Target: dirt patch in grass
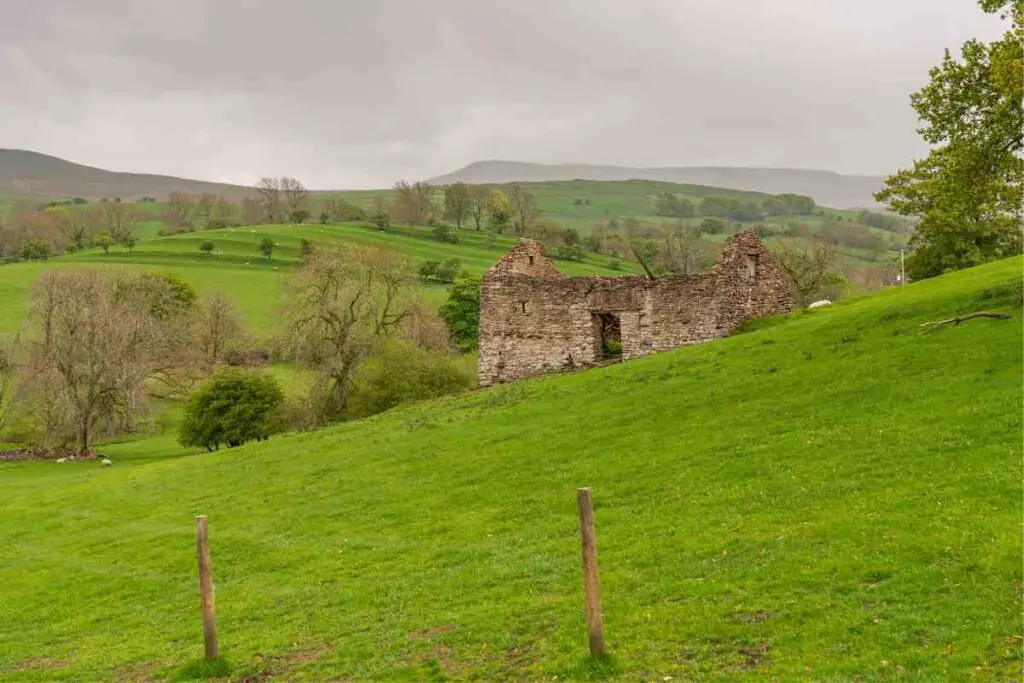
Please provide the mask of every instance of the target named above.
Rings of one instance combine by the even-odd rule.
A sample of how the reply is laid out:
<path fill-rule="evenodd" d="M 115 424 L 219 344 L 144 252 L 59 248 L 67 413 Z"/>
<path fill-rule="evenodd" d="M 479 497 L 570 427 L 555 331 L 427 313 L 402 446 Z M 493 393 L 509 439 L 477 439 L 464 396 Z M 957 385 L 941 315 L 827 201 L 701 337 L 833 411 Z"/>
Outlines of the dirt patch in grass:
<path fill-rule="evenodd" d="M 331 649 L 332 645 L 327 643 L 316 646 L 294 650 L 280 655 L 266 655 L 258 652 L 253 655 L 253 667 L 255 671 L 246 675 L 241 679 L 243 683 L 260 683 L 285 677 L 294 668 L 298 665 L 315 660 Z"/>
<path fill-rule="evenodd" d="M 456 628 L 454 624 L 446 624 L 433 627 L 424 631 L 410 632 L 407 636 L 412 640 L 427 640 L 431 638 L 451 631 Z"/>
<path fill-rule="evenodd" d="M 32 657 L 23 660 L 16 665 L 15 669 L 20 671 L 41 670 L 56 670 L 63 669 L 69 666 L 69 661 L 53 657 Z"/>
<path fill-rule="evenodd" d="M 767 621 L 774 617 L 774 613 L 769 611 L 754 611 L 752 612 L 739 612 L 734 614 L 733 617 L 737 620 L 745 624 L 755 624 Z"/>

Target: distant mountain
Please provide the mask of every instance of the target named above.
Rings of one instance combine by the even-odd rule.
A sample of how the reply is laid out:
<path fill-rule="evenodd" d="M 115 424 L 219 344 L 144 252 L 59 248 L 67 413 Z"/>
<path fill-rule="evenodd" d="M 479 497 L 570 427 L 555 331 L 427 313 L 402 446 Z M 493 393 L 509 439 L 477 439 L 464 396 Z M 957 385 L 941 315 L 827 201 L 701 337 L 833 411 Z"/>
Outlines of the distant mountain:
<path fill-rule="evenodd" d="M 126 199 L 136 199 L 146 196 L 162 199 L 177 191 L 194 193 L 211 192 L 236 201 L 251 193 L 251 189 L 242 186 L 193 180 L 161 175 L 114 172 L 77 164 L 55 157 L 27 150 L 0 149 L 0 197 L 81 197 L 92 199 L 120 197 Z"/>
<path fill-rule="evenodd" d="M 457 171 L 429 180 L 435 184 L 447 184 L 459 181 L 473 184 L 523 182 L 561 181 L 578 179 L 595 180 L 648 180 L 721 187 L 770 193 L 795 193 L 811 196 L 820 205 L 838 208 L 878 207 L 872 195 L 883 187 L 884 177 L 847 175 L 821 170 L 720 167 L 670 167 L 638 168 L 614 166 L 578 164 L 562 164 L 552 165 L 496 160 L 473 162 Z"/>

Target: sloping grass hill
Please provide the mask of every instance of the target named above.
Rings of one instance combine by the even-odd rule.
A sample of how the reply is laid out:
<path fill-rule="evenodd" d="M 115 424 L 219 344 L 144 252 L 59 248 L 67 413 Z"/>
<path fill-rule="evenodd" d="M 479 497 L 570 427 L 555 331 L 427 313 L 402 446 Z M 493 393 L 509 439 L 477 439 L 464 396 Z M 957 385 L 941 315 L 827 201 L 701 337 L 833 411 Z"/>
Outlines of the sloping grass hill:
<path fill-rule="evenodd" d="M 221 646 L 238 680 L 570 680 L 583 679 L 736 681 L 1013 680 L 1021 674 L 1021 596 L 1022 260 L 1013 259 L 761 324 L 747 334 L 588 372 L 547 378 L 401 408 L 364 421 L 213 454 L 182 452 L 169 437 L 108 447 L 114 465 L 0 462 L 0 680 L 142 680 L 167 677 L 202 652 L 192 516 L 209 514 Z M 610 663 L 587 660 L 574 493 L 579 486 L 593 486 Z M 1012 320 L 979 318 L 922 335 L 920 324 L 982 309 L 1011 312 Z"/>
<path fill-rule="evenodd" d="M 468 230 L 458 231 L 458 243 L 441 242 L 433 238 L 432 228 L 417 226 L 395 226 L 383 234 L 367 224 L 250 226 L 188 233 L 142 241 L 131 252 L 120 246 L 112 247 L 109 254 L 95 249 L 41 263 L 18 263 L 0 267 L 0 333 L 17 331 L 29 305 L 29 291 L 41 272 L 47 268 L 75 266 L 103 266 L 162 271 L 180 276 L 201 294 L 219 291 L 231 296 L 253 330 L 258 333 L 268 333 L 279 310 L 282 278 L 301 258 L 301 239 L 310 239 L 318 249 L 336 249 L 356 246 L 384 248 L 405 254 L 414 268 L 426 261 L 460 260 L 462 269 L 479 276 L 502 257 L 518 238 Z M 556 266 L 567 275 L 621 275 L 637 271 L 633 263 L 621 262 L 619 271 L 610 269 L 608 256 L 588 254 L 586 262 L 556 260 Z M 424 299 L 437 308 L 447 299 L 447 286 L 433 285 L 425 288 Z M 269 235 L 275 244 L 270 260 L 259 253 L 260 241 Z M 203 253 L 199 247 L 209 240 L 215 249 L 210 253 Z"/>

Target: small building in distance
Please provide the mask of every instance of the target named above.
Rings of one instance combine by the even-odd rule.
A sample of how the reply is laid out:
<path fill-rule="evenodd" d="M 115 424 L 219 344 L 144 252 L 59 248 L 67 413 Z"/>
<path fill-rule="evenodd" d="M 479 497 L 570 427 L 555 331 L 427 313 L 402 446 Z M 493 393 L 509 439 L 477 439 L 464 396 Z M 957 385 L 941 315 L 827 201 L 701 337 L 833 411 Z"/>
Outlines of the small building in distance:
<path fill-rule="evenodd" d="M 564 277 L 545 256 L 538 242 L 522 238 L 482 279 L 478 370 L 479 384 L 486 386 L 564 370 L 591 367 L 616 358 L 628 359 L 727 336 L 746 320 L 792 311 L 793 301 L 789 283 L 774 256 L 752 231 L 730 236 L 712 271 L 690 275 L 602 277 Z"/>

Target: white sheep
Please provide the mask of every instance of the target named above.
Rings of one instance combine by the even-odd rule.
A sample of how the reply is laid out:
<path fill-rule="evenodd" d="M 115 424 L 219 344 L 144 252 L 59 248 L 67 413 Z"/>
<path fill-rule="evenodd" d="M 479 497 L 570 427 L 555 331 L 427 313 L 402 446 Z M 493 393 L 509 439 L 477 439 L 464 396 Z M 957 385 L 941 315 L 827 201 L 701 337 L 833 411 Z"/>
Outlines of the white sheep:
<path fill-rule="evenodd" d="M 112 461 L 107 458 L 103 458 L 101 462 L 103 466 L 108 466 L 112 465 Z"/>
<path fill-rule="evenodd" d="M 810 309 L 812 309 L 830 305 L 833 303 L 830 299 L 821 299 L 823 300 L 816 301 L 812 303 L 807 307 Z"/>

